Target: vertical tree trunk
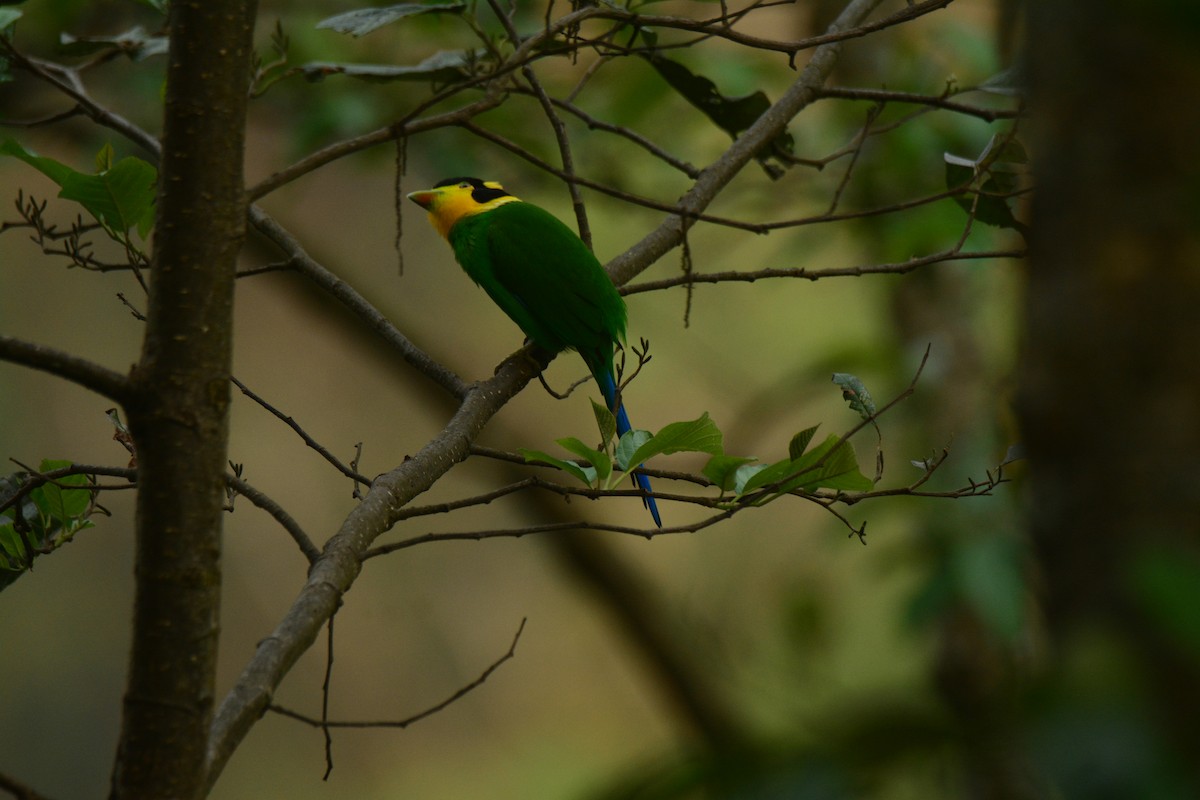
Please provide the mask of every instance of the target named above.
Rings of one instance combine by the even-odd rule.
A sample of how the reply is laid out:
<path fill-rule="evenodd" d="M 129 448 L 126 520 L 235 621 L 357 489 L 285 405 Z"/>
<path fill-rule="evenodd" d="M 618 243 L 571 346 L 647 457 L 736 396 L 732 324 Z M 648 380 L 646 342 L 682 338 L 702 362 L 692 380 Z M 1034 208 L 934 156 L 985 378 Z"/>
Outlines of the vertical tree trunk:
<path fill-rule="evenodd" d="M 1097 3 L 1086 0 L 1041 0 L 1030 4 L 1032 103 L 1037 122 L 1034 141 L 1039 188 L 1035 202 L 1021 409 L 1033 470 L 1032 532 L 1044 577 L 1047 613 L 1061 670 L 1085 632 L 1094 647 L 1098 637 L 1131 663 L 1143 683 L 1124 687 L 1149 699 L 1141 710 L 1200 789 L 1200 674 L 1197 657 L 1175 626 L 1200 612 L 1196 607 L 1173 606 L 1170 598 L 1196 598 L 1195 583 L 1179 576 L 1200 576 L 1200 136 L 1200 18 L 1189 2 Z M 1148 796 L 1110 785 L 1111 796 Z M 1140 776 L 1125 776 L 1144 790 Z"/>
<path fill-rule="evenodd" d="M 220 589 L 220 539 L 227 443 L 234 265 L 244 236 L 245 211 L 242 163 L 254 6 L 253 0 L 172 0 L 169 13 L 170 45 L 157 218 L 146 332 L 141 360 L 134 370 L 135 399 L 127 408 L 138 455 L 136 586 L 133 644 L 112 794 L 116 798 L 192 798 L 200 795 L 206 741 L 213 711 Z"/>

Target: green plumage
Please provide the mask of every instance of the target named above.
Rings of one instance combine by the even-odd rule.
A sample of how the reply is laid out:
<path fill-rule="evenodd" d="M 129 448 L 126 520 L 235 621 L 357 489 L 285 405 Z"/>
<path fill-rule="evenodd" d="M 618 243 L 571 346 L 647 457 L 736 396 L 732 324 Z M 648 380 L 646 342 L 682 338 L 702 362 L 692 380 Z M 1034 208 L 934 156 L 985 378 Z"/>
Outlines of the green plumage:
<path fill-rule="evenodd" d="M 513 197 L 497 183 L 470 178 L 451 178 L 437 184 L 433 189 L 409 194 L 410 199 L 428 210 L 431 222 L 448 240 L 461 267 L 538 346 L 553 353 L 572 348 L 582 356 L 615 418 L 618 437 L 632 429 L 616 385 L 613 361 L 616 346 L 624 341 L 627 318 L 625 303 L 596 258 L 578 236 L 552 214 Z M 632 480 L 646 495 L 642 498 L 657 526 L 662 524 L 648 476 L 636 471 Z"/>
<path fill-rule="evenodd" d="M 615 344 L 624 340 L 627 319 L 625 304 L 594 255 L 571 229 L 545 210 L 525 202 L 515 201 L 460 219 L 449 232 L 449 241 L 461 266 L 538 346 L 552 352 L 573 348 L 579 352 L 594 375 L 612 377 L 612 361 Z"/>

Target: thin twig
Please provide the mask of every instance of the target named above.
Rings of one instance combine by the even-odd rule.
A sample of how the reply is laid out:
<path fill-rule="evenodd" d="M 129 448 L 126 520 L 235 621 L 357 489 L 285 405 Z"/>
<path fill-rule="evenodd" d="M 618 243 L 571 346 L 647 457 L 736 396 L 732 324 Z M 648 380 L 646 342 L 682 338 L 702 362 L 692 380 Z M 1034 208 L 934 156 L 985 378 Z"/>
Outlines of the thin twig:
<path fill-rule="evenodd" d="M 328 729 L 341 728 L 357 729 L 368 728 L 406 728 L 413 724 L 441 711 L 485 683 L 501 665 L 515 656 L 516 648 L 524 629 L 527 619 L 523 617 L 508 650 L 487 667 L 478 678 L 463 686 L 442 701 L 416 714 L 400 720 L 366 721 L 340 721 L 323 719 L 316 719 L 272 703 L 266 709 L 311 726 L 325 730 L 328 737 Z"/>
<path fill-rule="evenodd" d="M 322 687 L 321 717 L 320 721 L 324 739 L 324 744 L 326 767 L 323 780 L 327 781 L 333 769 L 332 742 L 328 714 L 331 683 L 334 660 L 334 625 L 336 614 L 331 615 L 327 623 L 326 665 Z"/>
<path fill-rule="evenodd" d="M 282 526 L 291 537 L 306 559 L 311 564 L 320 556 L 320 552 L 297 521 L 273 499 L 239 477 L 226 474 L 225 482 L 257 507 L 265 511 Z"/>
<path fill-rule="evenodd" d="M 285 414 L 249 388 L 237 378 L 231 375 L 230 380 L 242 393 L 291 428 L 304 442 L 307 446 L 313 449 L 335 468 L 344 475 L 359 483 L 369 486 L 372 482 L 369 478 L 353 470 L 342 462 L 327 449 L 310 436 L 291 416 Z"/>
<path fill-rule="evenodd" d="M 1026 255 L 1025 249 L 973 251 L 962 252 L 955 248 L 900 262 L 820 269 L 800 268 L 769 268 L 751 271 L 727 271 L 708 273 L 696 273 L 627 285 L 620 288 L 622 294 L 629 295 L 697 284 L 715 284 L 729 282 L 742 282 L 751 283 L 761 280 L 785 278 L 794 279 L 818 280 L 839 277 L 857 277 L 880 274 L 904 274 L 925 266 L 946 262 L 1000 259 L 1023 259 Z"/>
<path fill-rule="evenodd" d="M 815 93 L 819 99 L 831 98 L 867 101 L 879 103 L 897 103 L 918 105 L 951 111 L 961 115 L 970 116 L 989 122 L 1020 117 L 1023 112 L 1021 108 L 1009 109 L 991 109 L 967 104 L 951 100 L 946 97 L 880 89 L 872 89 L 849 87 L 820 87 Z M 960 94 L 970 90 L 965 88 L 956 94 Z"/>
<path fill-rule="evenodd" d="M 558 147 L 562 163 L 562 169 L 567 177 L 566 184 L 571 197 L 577 223 L 579 237 L 590 250 L 592 246 L 592 238 L 585 206 L 575 179 L 575 168 L 569 139 L 565 126 L 555 110 L 553 103 L 530 65 L 524 65 L 522 69 L 522 74 L 542 107 L 543 111 L 551 125 Z M 520 47 L 521 39 L 509 15 L 505 14 L 496 0 L 487 0 L 493 12 L 504 26 L 509 39 L 515 47 Z"/>
<path fill-rule="evenodd" d="M 577 117 L 590 129 L 605 131 L 625 138 L 642 148 L 659 160 L 678 170 L 694 180 L 699 176 L 700 170 L 690 163 L 679 159 L 637 132 L 627 127 L 606 122 L 592 116 L 576 105 L 569 101 L 552 98 L 554 105 Z"/>

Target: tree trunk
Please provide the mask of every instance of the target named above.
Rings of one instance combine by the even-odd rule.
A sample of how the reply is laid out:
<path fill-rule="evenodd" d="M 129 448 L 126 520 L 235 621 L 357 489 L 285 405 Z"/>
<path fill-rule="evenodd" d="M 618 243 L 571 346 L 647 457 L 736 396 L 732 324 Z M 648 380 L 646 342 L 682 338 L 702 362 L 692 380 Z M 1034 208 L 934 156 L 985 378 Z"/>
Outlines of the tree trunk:
<path fill-rule="evenodd" d="M 1065 665 L 1084 660 L 1092 674 L 1110 677 L 1113 656 L 1134 669 L 1102 693 L 1055 692 L 1055 703 L 1073 702 L 1077 717 L 1116 713 L 1126 754 L 1140 725 L 1156 725 L 1164 743 L 1152 747 L 1152 761 L 1177 759 L 1200 794 L 1200 683 L 1194 626 L 1185 628 L 1200 610 L 1185 603 L 1200 584 L 1200 159 L 1200 39 L 1197 12 L 1188 3 L 1096 3 L 1085 0 L 1042 0 L 1027 5 L 1030 13 L 1032 104 L 1037 124 L 1033 141 L 1039 187 L 1034 206 L 1021 412 L 1033 469 L 1032 532 L 1044 580 L 1045 600 L 1059 689 L 1078 689 L 1080 673 Z M 1147 796 L 1149 776 L 1133 770 L 1109 785 L 1110 796 Z M 1061 786 L 1067 796 L 1088 796 L 1085 787 Z M 1070 742 L 1074 755 L 1087 757 L 1085 742 Z"/>
<path fill-rule="evenodd" d="M 242 162 L 254 7 L 252 0 L 172 1 L 169 14 L 170 41 L 154 252 L 143 354 L 133 373 L 134 399 L 127 408 L 138 456 L 136 587 L 133 646 L 112 793 L 113 798 L 188 798 L 200 796 L 205 748 L 212 716 L 219 622 L 221 530 L 227 438 L 235 261 L 244 237 L 245 215 Z"/>

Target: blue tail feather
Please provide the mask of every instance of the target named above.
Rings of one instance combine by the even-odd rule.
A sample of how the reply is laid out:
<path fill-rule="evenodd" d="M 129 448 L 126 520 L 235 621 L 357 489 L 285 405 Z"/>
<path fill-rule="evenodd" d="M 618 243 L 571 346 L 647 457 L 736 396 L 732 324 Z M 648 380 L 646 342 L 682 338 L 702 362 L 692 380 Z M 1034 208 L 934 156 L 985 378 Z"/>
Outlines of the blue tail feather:
<path fill-rule="evenodd" d="M 643 505 L 650 511 L 657 527 L 662 527 L 661 520 L 648 476 L 636 472 L 631 476 L 635 485 L 647 494 L 643 499 Z M 611 411 L 617 402 L 616 389 L 613 378 L 605 373 L 596 376 L 607 406 Z M 630 422 L 623 403 L 615 411 L 617 437 L 619 438 L 632 429 Z"/>

